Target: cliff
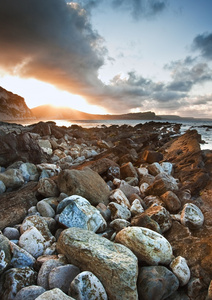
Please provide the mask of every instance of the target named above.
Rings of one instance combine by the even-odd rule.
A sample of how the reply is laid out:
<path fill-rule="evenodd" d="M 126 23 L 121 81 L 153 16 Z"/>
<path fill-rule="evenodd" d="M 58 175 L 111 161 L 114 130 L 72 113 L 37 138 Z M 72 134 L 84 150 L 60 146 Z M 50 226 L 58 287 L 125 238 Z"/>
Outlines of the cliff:
<path fill-rule="evenodd" d="M 27 106 L 25 102 L 24 98 L 6 90 L 1 87 L 0 88 L 0 120 L 3 121 L 23 120 L 30 119 L 36 119 L 29 108 Z"/>

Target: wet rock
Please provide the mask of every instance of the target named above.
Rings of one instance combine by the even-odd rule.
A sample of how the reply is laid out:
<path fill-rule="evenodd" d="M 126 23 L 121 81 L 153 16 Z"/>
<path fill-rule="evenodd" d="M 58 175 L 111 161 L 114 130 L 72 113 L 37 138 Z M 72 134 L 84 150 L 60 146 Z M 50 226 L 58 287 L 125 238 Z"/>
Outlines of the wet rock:
<path fill-rule="evenodd" d="M 170 267 L 173 273 L 175 274 L 179 281 L 181 286 L 183 286 L 187 284 L 190 278 L 190 270 L 184 257 L 178 256 L 171 262 Z"/>
<path fill-rule="evenodd" d="M 110 192 L 108 186 L 98 173 L 95 172 L 88 168 L 81 171 L 75 170 L 65 170 L 61 172 L 58 177 L 58 186 L 61 192 L 63 192 L 70 196 L 73 195 L 78 195 L 83 197 L 89 201 L 92 205 L 96 206 L 97 204 L 103 202 L 106 206 L 108 203 L 109 194 Z"/>
<path fill-rule="evenodd" d="M 127 209 L 127 207 L 120 205 L 114 202 L 110 202 L 108 206 L 109 210 L 110 208 L 111 214 L 111 219 L 113 220 L 118 219 L 122 219 L 129 220 L 131 216 L 131 212 Z"/>
<path fill-rule="evenodd" d="M 139 299 L 146 300 L 158 300 L 165 299 L 169 296 L 173 294 L 178 288 L 179 286 L 179 282 L 176 276 L 169 270 L 166 267 L 162 266 L 151 266 L 147 267 L 142 267 L 139 272 L 138 281 L 138 289 Z"/>
<path fill-rule="evenodd" d="M 36 193 L 36 189 L 37 183 L 33 182 L 30 182 L 22 187 L 17 191 L 12 192 L 1 195 L 1 199 L 0 220 L 0 230 L 8 226 L 12 226 L 17 224 L 23 221 L 23 220 L 26 216 L 29 208 L 37 203 Z"/>
<path fill-rule="evenodd" d="M 64 293 L 59 289 L 58 288 L 54 288 L 54 289 L 45 292 L 36 298 L 35 300 L 59 300 L 57 299 L 64 300 L 75 300 L 75 299 L 69 296 Z"/>
<path fill-rule="evenodd" d="M 168 191 L 160 196 L 166 207 L 170 213 L 174 213 L 178 212 L 181 207 L 181 202 L 177 195 L 171 191 Z"/>
<path fill-rule="evenodd" d="M 188 203 L 186 204 L 185 204 L 181 213 L 181 223 L 186 226 L 187 226 L 192 229 L 196 229 L 201 227 L 203 225 L 204 221 L 204 216 L 201 211 L 197 206 L 192 203 Z"/>
<path fill-rule="evenodd" d="M 75 227 L 82 228 L 96 232 L 99 231 L 103 231 L 106 227 L 107 226 L 106 222 L 100 213 L 95 207 L 91 205 L 89 201 L 82 197 L 77 195 L 73 195 L 68 198 L 72 201 L 64 208 L 59 217 L 59 222 L 65 226 L 68 227 Z"/>
<path fill-rule="evenodd" d="M 38 189 L 38 191 L 42 196 L 47 197 L 57 197 L 59 194 L 59 190 L 56 183 L 50 178 L 43 178 L 39 180 Z"/>
<path fill-rule="evenodd" d="M 71 283 L 74 279 L 80 272 L 80 269 L 77 267 L 73 265 L 69 264 L 65 265 L 63 265 L 55 267 L 50 271 L 48 278 L 49 288 L 51 289 L 58 288 L 64 292 L 64 293 L 68 294 L 68 291 Z"/>
<path fill-rule="evenodd" d="M 12 268 L 5 272 L 3 279 L 3 288 L 0 292 L 1 299 L 5 300 L 8 299 L 14 299 L 19 290 L 20 290 L 24 287 L 36 284 L 37 274 L 37 273 L 28 267 L 24 267 L 22 268 Z"/>
<path fill-rule="evenodd" d="M 8 239 L 1 233 L 0 234 L 0 274 L 2 274 L 9 265 L 11 260 L 11 256 L 10 243 Z"/>
<path fill-rule="evenodd" d="M 105 290 L 102 284 L 99 280 L 93 273 L 86 271 L 85 271 L 76 276 L 76 277 L 71 283 L 69 291 L 69 295 L 73 297 L 78 300 L 82 300 L 86 299 L 93 300 L 98 299 L 107 300 L 107 295 Z"/>
<path fill-rule="evenodd" d="M 58 253 L 62 253 L 65 254 L 69 262 L 77 266 L 82 270 L 90 271 L 101 281 L 107 293 L 109 299 L 116 300 L 124 298 L 127 299 L 138 299 L 136 282 L 137 280 L 137 260 L 134 254 L 127 248 L 122 245 L 111 242 L 104 238 L 100 237 L 92 232 L 76 228 L 70 228 L 63 231 L 60 236 L 57 245 Z"/>
<path fill-rule="evenodd" d="M 17 294 L 16 293 L 15 300 L 35 300 L 39 296 L 45 292 L 45 289 L 42 287 L 34 285 L 33 285 L 22 288 Z"/>
<path fill-rule="evenodd" d="M 143 261 L 151 265 L 165 264 L 169 264 L 172 259 L 172 248 L 168 241 L 164 237 L 158 233 L 149 229 L 141 227 L 127 227 L 120 231 L 116 236 L 115 241 L 122 244 L 131 249 L 134 254 L 138 257 L 139 261 Z"/>

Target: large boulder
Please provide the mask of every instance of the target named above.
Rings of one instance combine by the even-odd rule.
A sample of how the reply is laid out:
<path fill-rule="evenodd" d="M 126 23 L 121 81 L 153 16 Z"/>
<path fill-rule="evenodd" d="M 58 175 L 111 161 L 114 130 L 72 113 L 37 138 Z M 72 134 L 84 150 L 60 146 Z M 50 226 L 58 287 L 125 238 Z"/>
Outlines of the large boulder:
<path fill-rule="evenodd" d="M 76 265 L 82 270 L 86 270 L 92 272 L 102 283 L 110 300 L 119 300 L 123 299 L 134 300 L 138 299 L 137 292 L 137 288 L 136 284 L 138 271 L 137 258 L 129 249 L 122 245 L 114 243 L 89 231 L 77 228 L 69 228 L 62 232 L 57 243 L 57 252 L 65 255 L 69 263 Z"/>
<path fill-rule="evenodd" d="M 94 172 L 90 168 L 86 168 L 80 171 L 78 170 L 70 170 L 66 169 L 61 172 L 58 177 L 58 186 L 61 192 L 63 192 L 70 196 L 73 195 L 78 195 L 83 197 L 88 200 L 91 204 L 95 206 L 103 202 L 106 206 L 109 202 L 109 195 L 110 193 L 109 188 L 105 182 L 98 173 Z"/>

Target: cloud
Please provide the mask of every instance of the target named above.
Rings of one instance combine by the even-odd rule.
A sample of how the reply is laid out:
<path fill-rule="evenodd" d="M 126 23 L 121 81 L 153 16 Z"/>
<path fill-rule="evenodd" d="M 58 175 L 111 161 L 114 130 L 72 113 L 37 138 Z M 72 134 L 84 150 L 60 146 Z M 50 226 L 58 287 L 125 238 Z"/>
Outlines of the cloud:
<path fill-rule="evenodd" d="M 92 85 L 100 83 L 98 79 L 98 70 L 104 63 L 104 57 L 107 51 L 104 47 L 102 38 L 92 27 L 85 10 L 81 8 L 78 4 L 72 2 L 68 4 L 63 0 L 8 0 L 6 1 L 0 0 L 0 34 L 1 38 L 0 57 L 0 66 L 12 74 L 24 77 L 33 77 L 56 85 L 59 87 L 74 93 L 82 92 Z"/>
<path fill-rule="evenodd" d="M 212 58 L 212 33 L 204 33 L 196 36 L 193 41 L 193 48 L 201 51 L 201 55 L 205 58 L 211 60 Z"/>

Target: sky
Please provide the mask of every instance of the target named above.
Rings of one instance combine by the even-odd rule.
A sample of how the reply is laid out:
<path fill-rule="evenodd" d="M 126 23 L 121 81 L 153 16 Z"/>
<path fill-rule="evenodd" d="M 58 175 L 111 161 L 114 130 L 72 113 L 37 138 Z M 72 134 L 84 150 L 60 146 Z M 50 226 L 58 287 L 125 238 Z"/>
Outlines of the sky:
<path fill-rule="evenodd" d="M 174 115 L 203 118 L 212 118 L 212 0 L 77 0 L 71 2 L 67 0 L 0 0 L 0 86 L 25 98 L 26 104 L 30 108 L 49 103 L 60 106 L 67 106 L 90 113 L 108 113 L 119 114 L 131 112 L 141 112 L 152 111 L 159 115 Z"/>

